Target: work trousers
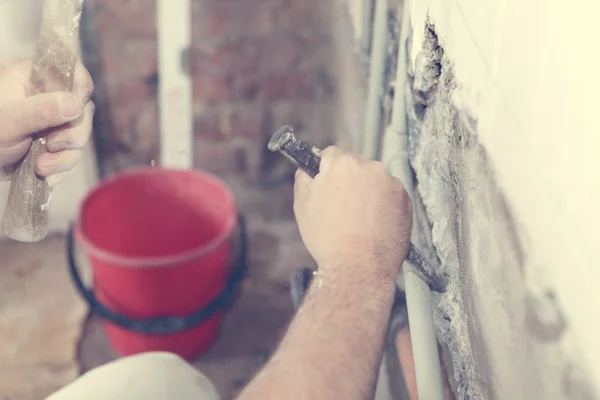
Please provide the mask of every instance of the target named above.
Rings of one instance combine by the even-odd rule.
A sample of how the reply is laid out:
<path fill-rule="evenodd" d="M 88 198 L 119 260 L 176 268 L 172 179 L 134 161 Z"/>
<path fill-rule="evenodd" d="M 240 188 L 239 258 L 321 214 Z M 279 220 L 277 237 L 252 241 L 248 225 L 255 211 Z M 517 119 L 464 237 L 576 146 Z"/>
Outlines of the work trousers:
<path fill-rule="evenodd" d="M 89 371 L 70 384 L 46 398 L 46 400 L 169 400 L 173 399 L 182 400 L 219 400 L 220 398 L 215 388 L 208 378 L 181 358 L 171 353 L 159 352 L 150 352 L 123 358 Z"/>

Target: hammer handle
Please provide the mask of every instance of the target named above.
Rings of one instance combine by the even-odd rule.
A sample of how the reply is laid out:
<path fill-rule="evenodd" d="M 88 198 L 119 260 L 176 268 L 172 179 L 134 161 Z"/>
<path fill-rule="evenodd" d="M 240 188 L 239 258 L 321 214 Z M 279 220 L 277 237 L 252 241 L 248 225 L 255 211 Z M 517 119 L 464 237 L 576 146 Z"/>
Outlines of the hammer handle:
<path fill-rule="evenodd" d="M 298 140 L 289 140 L 284 146 L 282 154 L 291 161 L 299 168 L 303 170 L 313 178 L 319 173 L 321 158 L 315 153 L 316 148 L 310 148 L 305 142 Z"/>
<path fill-rule="evenodd" d="M 83 0 L 45 0 L 40 34 L 32 64 L 28 95 L 31 96 L 42 93 L 72 91 L 78 52 L 78 29 L 83 4 Z M 33 138 L 31 148 L 15 169 L 10 188 L 8 200 L 1 226 L 4 233 L 10 238 L 24 242 L 35 242 L 43 239 L 47 233 L 48 211 L 52 192 L 46 181 L 35 174 L 35 163 L 38 157 L 46 151 L 45 138 L 48 132 L 43 132 Z"/>

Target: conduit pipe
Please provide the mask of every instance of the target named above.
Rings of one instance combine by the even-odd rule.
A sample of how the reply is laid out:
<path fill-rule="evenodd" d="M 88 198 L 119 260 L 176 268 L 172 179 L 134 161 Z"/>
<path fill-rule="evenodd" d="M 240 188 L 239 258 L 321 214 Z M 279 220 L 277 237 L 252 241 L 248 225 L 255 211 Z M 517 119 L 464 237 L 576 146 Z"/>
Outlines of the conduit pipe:
<path fill-rule="evenodd" d="M 443 385 L 437 341 L 433 321 L 430 292 L 428 287 L 418 276 L 409 264 L 405 262 L 403 269 L 415 369 L 419 398 L 426 400 L 443 400 Z M 407 79 L 407 54 L 405 45 L 410 31 L 410 2 L 405 0 L 399 45 L 392 122 L 386 130 L 382 158 L 391 174 L 402 180 L 409 194 L 414 195 L 414 189 L 408 157 L 408 141 L 406 111 L 405 91 Z M 377 0 L 375 7 L 375 20 L 373 26 L 373 40 L 371 51 L 366 118 L 363 146 L 363 155 L 371 159 L 379 159 L 380 134 L 382 115 L 382 105 L 388 26 L 387 16 L 388 0 Z M 416 247 L 423 247 L 418 225 L 414 223 L 411 238 Z"/>
<path fill-rule="evenodd" d="M 362 0 L 362 26 L 361 45 L 362 49 L 365 54 L 369 54 L 371 47 L 372 30 L 373 10 L 373 0 Z"/>
<path fill-rule="evenodd" d="M 370 49 L 370 60 L 365 122 L 362 147 L 362 154 L 369 159 L 378 159 L 382 113 L 382 101 L 387 39 L 388 27 L 387 21 L 388 5 L 388 0 L 375 0 L 374 22 L 371 23 L 373 0 L 363 0 L 365 22 L 363 36 L 366 40 L 367 45 L 362 45 L 367 54 Z M 375 395 L 375 399 L 379 400 L 388 397 L 390 384 L 387 365 L 384 357 L 380 368 Z M 372 36 L 372 43 L 369 42 Z"/>
<path fill-rule="evenodd" d="M 411 265 L 405 262 L 403 266 L 404 281 L 410 327 L 418 395 L 419 399 L 434 400 L 444 400 L 443 384 L 437 340 L 434 327 L 431 300 L 431 294 L 428 286 L 420 279 Z M 410 0 L 405 0 L 402 15 L 401 33 L 398 48 L 398 56 L 395 86 L 395 93 L 392 114 L 392 120 L 385 132 L 382 155 L 382 160 L 391 174 L 401 179 L 408 193 L 414 198 L 414 188 L 408 154 L 408 132 L 406 112 L 406 102 L 407 78 L 407 52 L 406 45 L 410 30 Z M 415 214 L 411 238 L 412 243 L 422 250 L 424 245 Z"/>
<path fill-rule="evenodd" d="M 380 134 L 382 114 L 382 105 L 383 85 L 385 69 L 385 62 L 388 27 L 388 0 L 376 0 L 375 7 L 375 17 L 373 25 L 373 41 L 371 47 L 371 51 L 366 109 L 365 126 L 363 141 L 363 155 L 368 158 L 373 160 L 379 158 L 379 150 Z"/>

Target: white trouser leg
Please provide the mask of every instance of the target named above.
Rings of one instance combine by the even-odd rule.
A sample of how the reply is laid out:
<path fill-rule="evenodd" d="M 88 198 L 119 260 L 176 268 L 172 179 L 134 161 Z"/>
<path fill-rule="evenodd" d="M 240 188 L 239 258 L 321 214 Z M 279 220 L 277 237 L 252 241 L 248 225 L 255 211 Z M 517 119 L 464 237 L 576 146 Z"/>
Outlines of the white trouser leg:
<path fill-rule="evenodd" d="M 216 390 L 209 379 L 181 358 L 171 353 L 159 352 L 151 352 L 128 357 L 115 361 L 90 371 L 57 392 L 49 396 L 46 400 L 174 400 L 219 400 L 220 398 Z"/>

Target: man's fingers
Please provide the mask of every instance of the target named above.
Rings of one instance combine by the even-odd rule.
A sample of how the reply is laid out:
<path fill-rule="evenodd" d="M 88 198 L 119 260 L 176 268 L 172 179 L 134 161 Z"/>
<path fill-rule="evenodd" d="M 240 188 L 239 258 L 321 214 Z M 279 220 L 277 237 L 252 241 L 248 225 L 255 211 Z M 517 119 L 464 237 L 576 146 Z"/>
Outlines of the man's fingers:
<path fill-rule="evenodd" d="M 47 177 L 51 175 L 57 174 L 71 170 L 78 164 L 82 156 L 82 150 L 76 149 L 71 150 L 66 150 L 56 153 L 44 153 L 37 158 L 35 169 L 37 174 L 43 177 Z"/>
<path fill-rule="evenodd" d="M 81 149 L 88 143 L 92 131 L 93 117 L 95 109 L 94 103 L 90 101 L 85 107 L 83 115 L 76 121 L 71 123 L 67 128 L 55 131 L 49 134 L 46 141 L 47 150 L 50 152 L 57 152 L 68 149 Z"/>
<path fill-rule="evenodd" d="M 294 206 L 304 201 L 308 194 L 310 186 L 312 183 L 312 179 L 306 172 L 301 169 L 298 169 L 295 174 L 294 195 Z"/>
<path fill-rule="evenodd" d="M 91 97 L 94 90 L 94 84 L 91 76 L 89 72 L 82 63 L 77 63 L 75 70 L 73 86 L 73 93 L 85 104 Z"/>
<path fill-rule="evenodd" d="M 71 175 L 74 170 L 75 169 L 72 169 L 65 172 L 60 173 L 49 176 L 46 179 L 46 181 L 50 187 L 53 187 L 64 180 L 70 175 Z"/>
<path fill-rule="evenodd" d="M 30 148 L 32 141 L 30 138 L 26 138 L 26 139 L 16 142 L 8 144 L 4 147 L 0 145 L 0 154 L 1 166 L 6 167 L 10 166 L 15 163 L 19 161 L 28 150 Z"/>
<path fill-rule="evenodd" d="M 320 164 L 320 173 L 326 173 L 331 167 L 337 158 L 342 155 L 347 154 L 347 151 L 339 147 L 335 146 L 329 146 L 320 152 L 321 163 Z"/>
<path fill-rule="evenodd" d="M 49 128 L 57 127 L 77 119 L 82 113 L 82 103 L 80 99 L 71 93 L 56 92 L 36 95 L 23 100 L 12 103 L 0 108 L 0 121 L 2 121 L 2 126 L 0 126 L 0 133 L 4 142 L 8 144 L 16 143 L 33 134 L 44 131 Z"/>

